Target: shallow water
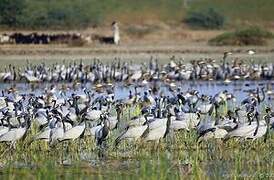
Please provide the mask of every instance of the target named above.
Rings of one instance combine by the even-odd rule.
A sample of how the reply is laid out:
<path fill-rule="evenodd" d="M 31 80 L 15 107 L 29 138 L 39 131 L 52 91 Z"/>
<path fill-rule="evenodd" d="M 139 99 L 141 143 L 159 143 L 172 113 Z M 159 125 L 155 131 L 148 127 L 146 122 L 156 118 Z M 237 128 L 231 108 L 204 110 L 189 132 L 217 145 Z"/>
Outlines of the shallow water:
<path fill-rule="evenodd" d="M 200 94 L 204 94 L 206 95 L 213 96 L 221 91 L 226 90 L 231 93 L 236 97 L 238 102 L 239 102 L 248 96 L 248 91 L 253 90 L 259 87 L 265 87 L 266 91 L 274 89 L 274 80 L 265 80 L 261 81 L 234 81 L 228 84 L 221 81 L 185 81 L 175 82 L 176 86 L 173 90 L 180 88 L 184 92 L 188 90 L 194 90 L 192 89 L 198 90 Z M 40 83 L 35 85 L 33 88 L 32 85 L 25 83 L 17 83 L 13 85 L 21 94 L 28 93 L 33 93 L 37 95 L 43 95 L 46 89 L 50 89 L 51 85 L 55 85 L 55 83 Z M 142 93 L 156 85 L 159 89 L 158 94 L 163 93 L 166 95 L 171 96 L 175 95 L 170 90 L 170 86 L 161 82 L 154 83 L 150 83 L 144 86 L 139 86 L 137 91 Z M 123 99 L 127 98 L 129 94 L 129 90 L 134 91 L 135 85 L 128 86 L 124 86 L 122 82 L 114 84 L 114 89 L 115 99 Z M 95 85 L 88 83 L 85 84 L 82 84 L 75 89 L 66 91 L 67 96 L 71 96 L 72 93 L 83 94 L 83 88 L 93 89 Z M 0 90 L 6 89 L 11 87 L 11 84 L 7 83 L 0 83 Z M 70 87 L 72 84 L 61 83 L 56 86 L 59 88 L 63 85 Z M 57 90 L 56 95 L 59 96 L 58 92 Z"/>

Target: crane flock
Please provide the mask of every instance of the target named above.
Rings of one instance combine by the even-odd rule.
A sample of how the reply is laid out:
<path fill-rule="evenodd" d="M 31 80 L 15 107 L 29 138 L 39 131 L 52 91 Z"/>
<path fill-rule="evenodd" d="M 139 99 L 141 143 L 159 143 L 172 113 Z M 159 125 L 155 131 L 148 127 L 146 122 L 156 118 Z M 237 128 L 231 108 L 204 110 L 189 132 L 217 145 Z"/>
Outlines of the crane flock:
<path fill-rule="evenodd" d="M 28 61 L 24 67 L 17 67 L 11 64 L 3 68 L 0 73 L 0 81 L 5 82 L 27 82 L 31 83 L 48 82 L 79 82 L 84 83 L 88 82 L 93 83 L 124 82 L 128 84 L 140 83 L 145 84 L 158 80 L 166 82 L 195 80 L 210 81 L 214 80 L 229 83 L 236 80 L 268 80 L 274 78 L 274 63 L 245 63 L 244 61 L 237 59 L 228 62 L 227 58 L 231 53 L 226 52 L 220 63 L 212 59 L 194 60 L 188 63 L 185 62 L 181 59 L 176 59 L 172 56 L 168 64 L 160 64 L 157 59 L 152 57 L 147 63 L 137 64 L 130 62 L 123 62 L 119 59 L 117 59 L 111 63 L 102 63 L 99 59 L 95 59 L 89 64 L 85 65 L 82 61 L 79 63 L 65 63 L 60 64 L 56 63 L 52 65 L 46 65 L 45 63 L 37 64 L 32 64 Z"/>
<path fill-rule="evenodd" d="M 18 90 L 14 87 L 7 89 L 3 89 L 0 98 L 0 142 L 6 143 L 15 148 L 16 142 L 23 141 L 30 145 L 36 141 L 43 141 L 47 142 L 49 147 L 54 148 L 56 145 L 65 141 L 74 141 L 77 139 L 92 139 L 97 147 L 104 148 L 111 146 L 118 147 L 123 141 L 128 141 L 132 143 L 145 143 L 151 141 L 159 144 L 161 140 L 166 138 L 182 131 L 189 132 L 195 131 L 197 136 L 197 142 L 199 143 L 213 139 L 220 139 L 224 142 L 233 139 L 249 140 L 262 139 L 266 142 L 268 135 L 274 127 L 274 112 L 272 112 L 271 105 L 267 102 L 268 96 L 265 92 L 265 87 L 255 89 L 248 94 L 243 100 L 240 100 L 231 93 L 226 90 L 221 91 L 212 96 L 203 93 L 196 90 L 190 90 L 184 91 L 179 87 L 169 91 L 169 95 L 161 92 L 161 88 L 156 91 L 140 87 L 135 84 L 134 92 L 128 90 L 128 97 L 118 99 L 113 91 L 106 86 L 101 87 L 100 90 L 86 88 L 71 92 L 64 95 L 66 90 L 55 85 L 51 85 L 51 89 L 46 91 L 40 95 L 33 93 L 28 93 Z M 111 143 L 109 139 L 115 139 Z"/>

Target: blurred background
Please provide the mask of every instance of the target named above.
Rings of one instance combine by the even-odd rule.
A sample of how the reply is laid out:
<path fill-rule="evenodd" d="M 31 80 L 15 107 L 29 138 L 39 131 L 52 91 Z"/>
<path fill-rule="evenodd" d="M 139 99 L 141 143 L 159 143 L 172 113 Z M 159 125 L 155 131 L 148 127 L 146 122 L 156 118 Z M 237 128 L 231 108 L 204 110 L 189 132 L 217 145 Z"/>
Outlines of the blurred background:
<path fill-rule="evenodd" d="M 274 6 L 274 1 L 270 0 L 140 0 L 136 1 L 130 0 L 57 0 L 0 0 L 0 30 L 4 33 L 9 33 L 17 31 L 23 32 L 44 31 L 50 32 L 61 31 L 69 31 L 78 32 L 86 36 L 106 36 L 111 35 L 111 24 L 114 20 L 118 22 L 121 32 L 121 43 L 133 43 L 137 44 L 167 43 L 174 44 L 200 42 L 210 45 L 215 45 L 219 46 L 228 45 L 235 45 L 239 46 L 252 45 L 274 45 L 273 40 L 274 18 L 273 14 Z M 75 46 L 86 44 L 77 42 Z"/>
<path fill-rule="evenodd" d="M 273 14 L 274 6 L 274 1 L 268 0 L 148 0 L 140 0 L 136 1 L 130 0 L 61 0 L 0 0 L 0 22 L 2 28 L 44 29 L 80 29 L 92 26 L 96 26 L 108 24 L 115 19 L 125 24 L 140 24 L 153 23 L 157 24 L 161 22 L 169 26 L 188 25 L 198 28 L 217 29 L 238 27 L 238 26 L 254 24 L 270 27 L 274 27 L 274 18 Z M 196 17 L 196 23 L 193 18 L 193 17 Z M 214 20 L 217 22 L 212 22 Z"/>

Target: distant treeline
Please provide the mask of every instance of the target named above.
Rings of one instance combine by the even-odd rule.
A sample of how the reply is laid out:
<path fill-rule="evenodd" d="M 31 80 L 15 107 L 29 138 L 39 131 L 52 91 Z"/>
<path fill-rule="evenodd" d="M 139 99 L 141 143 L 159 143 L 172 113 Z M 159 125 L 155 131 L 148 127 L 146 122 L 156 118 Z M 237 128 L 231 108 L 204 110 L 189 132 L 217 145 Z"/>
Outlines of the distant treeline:
<path fill-rule="evenodd" d="M 181 14 L 180 10 L 182 2 L 181 0 L 172 0 L 172 2 L 159 0 L 140 0 L 136 1 L 126 0 L 0 0 L 0 27 L 25 28 L 29 29 L 34 28 L 51 28 L 55 29 L 70 28 L 76 29 L 101 24 L 106 18 L 110 21 L 115 20 L 115 18 L 130 18 L 131 13 L 141 12 L 148 12 L 148 16 L 155 13 L 162 16 L 165 14 L 171 14 L 174 8 L 176 8 L 179 15 Z M 164 9 L 171 12 L 158 11 L 159 5 L 161 5 L 160 9 Z M 150 12 L 150 9 L 154 9 L 159 12 Z M 144 13 L 140 13 L 141 17 Z"/>
<path fill-rule="evenodd" d="M 98 24 L 102 17 L 102 8 L 100 3 L 96 3 L 96 0 L 0 0 L 0 25 L 5 27 L 20 28 L 70 28 L 79 28 Z"/>
<path fill-rule="evenodd" d="M 110 22 L 114 20 L 130 23 L 137 23 L 148 20 L 152 20 L 175 23 L 189 22 L 196 27 L 200 24 L 206 28 L 216 27 L 220 28 L 225 17 L 228 27 L 235 26 L 240 26 L 244 24 L 273 24 L 274 18 L 273 14 L 274 4 L 274 0 L 0 0 L 0 27 L 34 29 L 66 29 L 77 29 L 100 24 L 101 23 Z"/>

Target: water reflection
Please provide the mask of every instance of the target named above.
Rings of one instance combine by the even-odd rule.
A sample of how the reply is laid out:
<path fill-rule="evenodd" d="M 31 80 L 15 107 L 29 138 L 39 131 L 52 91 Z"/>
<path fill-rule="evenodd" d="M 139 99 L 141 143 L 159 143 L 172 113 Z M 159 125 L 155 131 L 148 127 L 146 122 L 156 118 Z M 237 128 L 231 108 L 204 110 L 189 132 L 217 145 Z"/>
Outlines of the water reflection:
<path fill-rule="evenodd" d="M 187 81 L 175 82 L 176 86 L 175 88 L 181 88 L 182 91 L 186 91 L 192 89 L 198 90 L 200 94 L 204 94 L 212 96 L 221 91 L 226 90 L 231 93 L 236 97 L 238 102 L 242 100 L 247 96 L 248 92 L 257 88 L 258 87 L 265 87 L 267 94 L 271 97 L 273 93 L 272 92 L 274 85 L 274 80 L 269 81 L 268 79 L 264 81 L 235 81 L 228 84 L 221 81 Z M 50 89 L 51 86 L 54 85 L 58 87 L 59 90 L 63 86 L 71 87 L 74 85 L 70 84 L 59 83 L 58 85 L 49 83 L 45 83 L 37 84 L 33 85 L 24 83 L 17 83 L 13 85 L 6 83 L 0 83 L 0 90 L 2 90 L 14 86 L 21 94 L 28 93 L 33 93 L 36 95 L 43 95 L 46 89 Z M 153 83 L 149 83 L 144 86 L 138 86 L 138 92 L 142 92 L 145 90 L 151 89 L 157 87 L 159 91 L 157 91 L 156 95 L 162 93 L 169 96 L 173 96 L 172 91 L 170 91 L 170 85 L 162 82 L 155 82 Z M 125 86 L 123 83 L 118 83 L 114 85 L 114 89 L 115 99 L 120 99 L 127 98 L 130 90 L 133 92 L 136 85 Z M 73 89 L 69 89 L 66 93 L 67 96 L 71 96 L 72 93 L 83 94 L 83 88 L 93 89 L 95 85 L 88 83 L 86 84 L 80 84 L 77 88 Z M 57 90 L 56 94 L 57 98 L 60 95 Z"/>

